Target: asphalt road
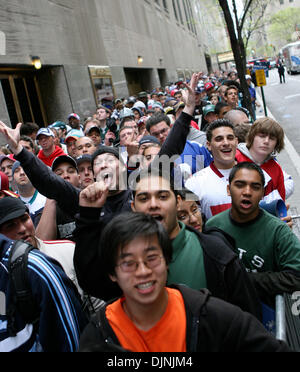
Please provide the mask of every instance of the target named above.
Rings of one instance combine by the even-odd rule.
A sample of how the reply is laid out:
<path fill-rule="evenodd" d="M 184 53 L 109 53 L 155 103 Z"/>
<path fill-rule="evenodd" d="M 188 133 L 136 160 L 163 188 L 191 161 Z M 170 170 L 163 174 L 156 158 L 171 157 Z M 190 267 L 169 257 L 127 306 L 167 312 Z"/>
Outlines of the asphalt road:
<path fill-rule="evenodd" d="M 288 75 L 286 72 L 286 83 L 280 84 L 279 76 L 276 68 L 270 71 L 270 75 L 267 81 L 267 86 L 263 87 L 266 103 L 267 105 L 276 119 L 282 126 L 287 136 L 297 152 L 300 156 L 300 74 L 294 75 Z M 260 87 L 256 89 L 261 93 Z"/>
<path fill-rule="evenodd" d="M 300 240 L 300 74 L 291 76 L 286 73 L 286 84 L 280 84 L 279 76 L 276 69 L 270 71 L 270 75 L 267 81 L 267 85 L 263 88 L 268 112 L 268 116 L 272 117 L 281 124 L 284 129 L 287 138 L 285 140 L 285 149 L 278 155 L 277 159 L 284 170 L 293 178 L 295 187 L 293 195 L 286 201 L 290 206 L 289 215 L 298 217 L 293 220 L 294 224 L 293 231 Z M 257 109 L 257 117 L 264 116 L 263 106 Z M 257 87 L 257 93 L 261 96 L 261 89 Z M 261 102 L 261 97 L 259 97 L 259 102 Z"/>

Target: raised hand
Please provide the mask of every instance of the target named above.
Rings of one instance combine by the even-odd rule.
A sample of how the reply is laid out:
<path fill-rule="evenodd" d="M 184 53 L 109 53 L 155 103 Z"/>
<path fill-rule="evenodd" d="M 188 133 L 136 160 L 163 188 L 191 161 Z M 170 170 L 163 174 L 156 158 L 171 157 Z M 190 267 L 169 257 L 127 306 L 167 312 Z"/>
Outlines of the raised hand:
<path fill-rule="evenodd" d="M 14 154 L 16 155 L 22 151 L 23 147 L 19 144 L 20 138 L 20 128 L 22 124 L 23 123 L 18 123 L 15 129 L 9 128 L 6 124 L 1 121 L 0 122 L 0 132 L 5 138 L 7 142 L 7 143 Z"/>
<path fill-rule="evenodd" d="M 196 95 L 195 91 L 197 87 L 199 80 L 203 74 L 202 72 L 198 73 L 193 74 L 189 84 L 185 84 L 185 88 L 182 92 L 182 99 L 185 104 L 185 108 L 184 108 L 183 112 L 185 112 L 192 116 L 194 112 L 196 101 Z"/>

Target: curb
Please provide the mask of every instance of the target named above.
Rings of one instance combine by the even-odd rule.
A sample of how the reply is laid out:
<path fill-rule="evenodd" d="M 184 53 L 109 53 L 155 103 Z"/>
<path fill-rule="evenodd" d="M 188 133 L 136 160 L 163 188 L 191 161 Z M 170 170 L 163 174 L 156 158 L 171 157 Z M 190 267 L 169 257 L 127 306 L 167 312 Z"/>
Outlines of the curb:
<path fill-rule="evenodd" d="M 300 157 L 296 150 L 292 144 L 287 136 L 285 134 L 285 147 L 283 151 L 286 151 L 292 162 L 299 176 L 300 176 Z M 267 107 L 268 117 L 272 118 L 273 120 L 277 121 L 276 119 L 270 110 L 269 107 Z M 257 99 L 261 105 L 262 108 L 263 106 L 263 102 L 261 97 L 259 93 L 257 91 Z M 256 117 L 265 117 L 265 115 L 259 115 Z"/>

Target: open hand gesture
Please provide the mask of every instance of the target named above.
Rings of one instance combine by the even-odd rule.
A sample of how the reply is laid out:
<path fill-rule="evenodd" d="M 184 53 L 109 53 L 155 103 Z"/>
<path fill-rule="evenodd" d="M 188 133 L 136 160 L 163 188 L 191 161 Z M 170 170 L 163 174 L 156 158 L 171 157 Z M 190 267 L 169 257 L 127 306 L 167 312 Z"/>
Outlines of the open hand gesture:
<path fill-rule="evenodd" d="M 19 143 L 20 139 L 20 128 L 22 124 L 23 123 L 18 123 L 15 129 L 9 128 L 6 124 L 1 121 L 0 122 L 0 132 L 5 138 L 10 148 L 15 155 L 16 155 L 22 151 L 22 147 Z"/>
<path fill-rule="evenodd" d="M 184 112 L 188 113 L 189 115 L 193 115 L 195 107 L 196 101 L 196 95 L 195 91 L 197 87 L 199 80 L 203 74 L 202 72 L 198 73 L 194 73 L 188 85 L 185 82 L 185 88 L 187 88 L 182 91 L 182 99 L 185 104 L 185 107 L 183 111 Z"/>

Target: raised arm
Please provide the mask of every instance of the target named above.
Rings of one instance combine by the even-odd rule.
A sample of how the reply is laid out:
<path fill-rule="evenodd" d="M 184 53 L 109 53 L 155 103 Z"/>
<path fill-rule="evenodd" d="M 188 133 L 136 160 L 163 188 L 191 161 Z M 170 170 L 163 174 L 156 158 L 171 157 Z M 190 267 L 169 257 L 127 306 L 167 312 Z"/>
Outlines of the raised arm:
<path fill-rule="evenodd" d="M 19 144 L 20 138 L 20 125 L 19 123 L 15 129 L 10 128 L 2 122 L 0 122 L 0 133 L 2 133 L 6 139 L 8 144 L 14 155 L 15 159 L 20 160 L 21 165 L 32 184 L 40 193 L 50 199 L 56 200 L 60 207 L 71 215 L 75 215 L 78 211 L 79 195 L 80 190 L 76 188 L 70 183 L 58 176 L 47 166 L 33 154 L 29 152 Z"/>
<path fill-rule="evenodd" d="M 166 155 L 170 157 L 182 154 L 186 144 L 187 139 L 190 129 L 190 123 L 193 118 L 193 115 L 195 108 L 196 103 L 195 102 L 196 98 L 195 91 L 199 80 L 203 73 L 199 73 L 197 74 L 193 74 L 189 84 L 185 84 L 186 89 L 182 91 L 182 98 L 185 104 L 183 111 L 179 117 L 174 124 L 172 129 L 169 134 L 160 151 L 158 156 Z"/>
<path fill-rule="evenodd" d="M 76 217 L 76 228 L 73 234 L 74 240 L 76 244 L 74 256 L 74 265 L 79 284 L 84 291 L 90 295 L 104 300 L 108 300 L 120 296 L 121 292 L 118 286 L 109 279 L 108 276 L 103 274 L 104 271 L 99 256 L 99 250 L 101 249 L 100 240 L 102 231 L 105 226 L 100 219 L 101 209 L 106 201 L 108 193 L 108 187 L 101 182 L 98 182 L 88 187 L 80 193 L 80 212 Z"/>

